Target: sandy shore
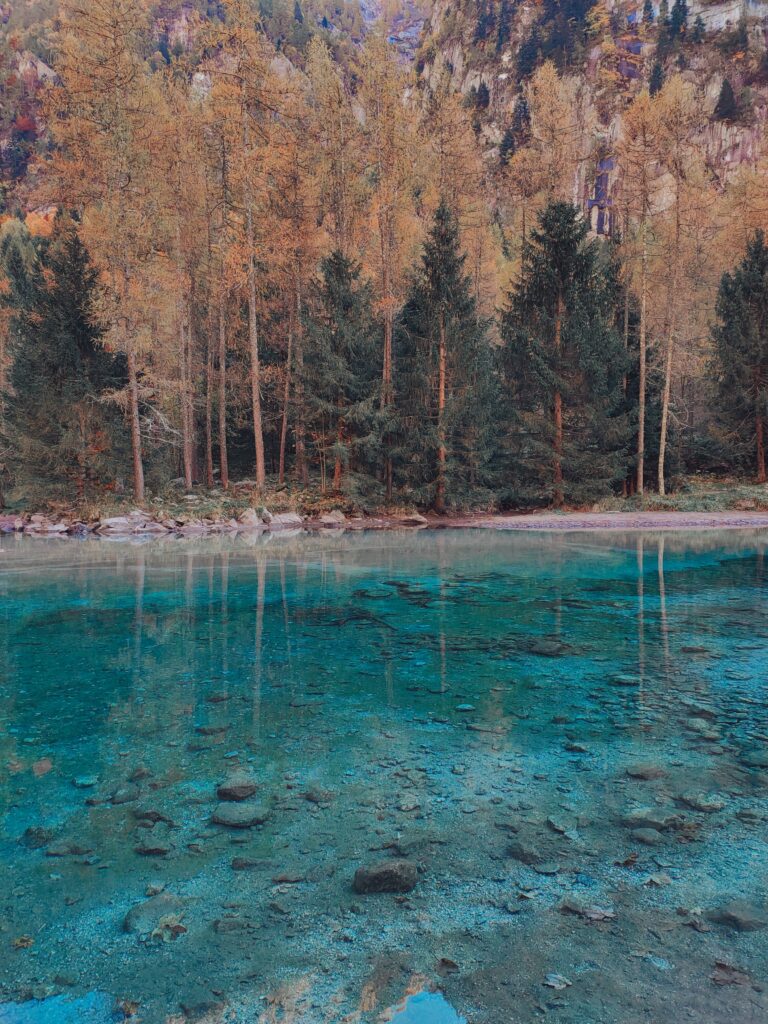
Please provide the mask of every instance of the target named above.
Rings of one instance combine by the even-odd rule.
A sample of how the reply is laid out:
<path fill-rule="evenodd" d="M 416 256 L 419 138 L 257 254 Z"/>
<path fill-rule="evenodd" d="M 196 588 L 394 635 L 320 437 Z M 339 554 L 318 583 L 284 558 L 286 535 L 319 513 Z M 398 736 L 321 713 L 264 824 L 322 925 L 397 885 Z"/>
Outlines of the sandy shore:
<path fill-rule="evenodd" d="M 502 530 L 674 530 L 754 528 L 768 528 L 768 512 L 682 512 L 638 511 L 640 512 L 590 513 L 583 512 L 543 513 L 468 517 L 455 520 L 430 520 L 430 525 L 443 524 L 447 526 L 484 528 Z"/>

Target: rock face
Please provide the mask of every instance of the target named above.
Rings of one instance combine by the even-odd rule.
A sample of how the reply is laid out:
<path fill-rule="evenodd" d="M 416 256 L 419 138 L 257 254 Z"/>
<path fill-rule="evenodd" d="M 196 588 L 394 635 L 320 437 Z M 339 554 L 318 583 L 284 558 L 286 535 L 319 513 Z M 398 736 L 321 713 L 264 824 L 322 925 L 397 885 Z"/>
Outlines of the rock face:
<path fill-rule="evenodd" d="M 257 785 L 251 776 L 244 772 L 238 772 L 231 776 L 217 787 L 217 796 L 219 800 L 227 802 L 240 802 L 246 800 L 255 794 L 257 789 Z"/>
<path fill-rule="evenodd" d="M 212 822 L 229 828 L 249 828 L 264 823 L 268 816 L 268 810 L 261 805 L 247 801 L 241 802 L 223 802 L 216 807 L 212 815 Z"/>
<path fill-rule="evenodd" d="M 768 927 L 768 908 L 752 904 L 744 900 L 735 900 L 709 913 L 708 917 L 710 921 L 741 932 L 751 932 L 761 930 Z"/>
<path fill-rule="evenodd" d="M 354 876 L 353 885 L 354 891 L 361 894 L 396 893 L 407 893 L 414 889 L 418 880 L 416 865 L 410 861 L 401 859 L 384 861 L 358 868 Z"/>
<path fill-rule="evenodd" d="M 303 519 L 298 513 L 286 512 L 280 513 L 274 515 L 269 525 L 271 530 L 284 529 L 293 529 L 303 526 Z"/>

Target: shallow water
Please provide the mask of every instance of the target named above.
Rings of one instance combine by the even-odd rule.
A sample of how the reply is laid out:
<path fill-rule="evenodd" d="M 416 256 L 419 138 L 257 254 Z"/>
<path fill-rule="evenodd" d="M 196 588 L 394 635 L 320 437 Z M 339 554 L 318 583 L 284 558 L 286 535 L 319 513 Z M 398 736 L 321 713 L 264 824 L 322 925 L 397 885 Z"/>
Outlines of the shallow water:
<path fill-rule="evenodd" d="M 6 540 L 0 542 L 0 998 L 0 1021 L 27 1024 L 112 1020 L 221 1019 L 302 1024 L 394 1020 L 417 1024 L 509 1024 L 539 1020 L 604 1024 L 685 1020 L 747 1024 L 768 1020 L 768 927 L 748 932 L 708 917 L 734 899 L 747 901 L 736 924 L 762 923 L 768 886 L 768 574 L 765 533 L 525 535 L 450 530 L 145 543 Z M 263 824 L 235 831 L 212 823 L 216 786 L 239 768 L 253 773 Z M 394 856 L 414 861 L 421 872 L 413 893 L 358 896 L 350 886 L 357 866 Z M 161 888 L 168 897 L 147 931 L 125 932 L 126 913 Z"/>

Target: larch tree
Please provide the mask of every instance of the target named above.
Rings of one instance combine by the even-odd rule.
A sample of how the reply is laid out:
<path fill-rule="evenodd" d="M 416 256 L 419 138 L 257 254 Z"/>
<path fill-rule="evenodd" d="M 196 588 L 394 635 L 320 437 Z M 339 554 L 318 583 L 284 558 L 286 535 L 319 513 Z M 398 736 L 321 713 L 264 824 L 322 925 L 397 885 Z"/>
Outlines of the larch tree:
<path fill-rule="evenodd" d="M 648 332 L 649 264 L 654 195 L 657 186 L 660 130 L 657 101 L 651 98 L 647 91 L 643 91 L 635 99 L 626 112 L 623 121 L 623 134 L 619 147 L 619 160 L 622 173 L 622 188 L 624 201 L 639 239 L 639 254 L 640 264 L 638 282 L 640 310 L 639 321 L 637 458 L 636 462 L 637 494 L 644 494 Z"/>
<path fill-rule="evenodd" d="M 270 145 L 278 90 L 269 70 L 273 51 L 258 25 L 258 16 L 248 0 L 225 0 L 226 21 L 211 35 L 208 48 L 214 52 L 206 64 L 206 70 L 217 82 L 221 114 L 229 138 L 231 195 L 238 205 L 239 244 L 247 309 L 251 407 L 254 437 L 256 484 L 261 488 L 266 482 L 266 468 L 262 406 L 262 387 L 259 342 L 259 312 L 258 265 L 265 228 L 262 218 L 267 208 L 263 161 Z"/>
<path fill-rule="evenodd" d="M 145 488 L 141 428 L 141 359 L 147 348 L 149 327 L 141 277 L 153 259 L 157 217 L 155 175 L 157 96 L 140 53 L 149 30 L 149 12 L 144 3 L 133 0 L 64 0 L 61 12 L 61 30 L 55 42 L 57 82 L 46 97 L 50 127 L 56 145 L 52 169 L 58 197 L 82 213 L 81 235 L 102 273 L 103 292 L 99 306 L 106 329 L 105 338 L 127 355 L 128 381 L 126 400 L 130 429 L 135 499 L 143 501 Z"/>
<path fill-rule="evenodd" d="M 394 410 L 393 336 L 396 313 L 402 301 L 404 258 L 406 245 L 414 233 L 413 199 L 416 189 L 417 173 L 412 156 L 416 145 L 416 126 L 412 112 L 404 101 L 406 76 L 397 59 L 397 55 L 378 31 L 369 37 L 362 52 L 359 72 L 361 81 L 358 97 L 364 113 L 364 138 L 370 214 L 377 244 L 373 263 L 377 265 L 379 302 L 383 325 L 383 339 L 381 389 L 381 407 L 385 419 L 392 417 Z M 387 499 L 391 501 L 393 484 L 392 461 L 385 437 L 384 478 Z"/>
<path fill-rule="evenodd" d="M 691 142 L 691 136 L 700 118 L 694 89 L 676 74 L 666 82 L 658 97 L 660 159 L 673 181 L 671 209 L 666 212 L 672 223 L 670 243 L 665 254 L 667 294 L 663 329 L 664 333 L 663 380 L 657 480 L 659 495 L 665 495 L 665 465 L 672 384 L 673 363 L 680 302 L 680 272 L 683 259 L 684 233 L 688 218 L 686 185 L 689 179 L 698 177 L 694 165 L 696 154 Z"/>

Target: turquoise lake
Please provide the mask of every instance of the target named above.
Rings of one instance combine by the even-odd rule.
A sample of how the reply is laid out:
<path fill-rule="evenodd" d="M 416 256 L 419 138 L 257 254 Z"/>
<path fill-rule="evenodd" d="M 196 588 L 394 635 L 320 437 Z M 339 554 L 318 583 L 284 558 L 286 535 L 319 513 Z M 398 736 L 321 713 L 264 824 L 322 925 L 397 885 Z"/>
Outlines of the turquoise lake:
<path fill-rule="evenodd" d="M 131 542 L 0 540 L 0 1023 L 223 1022 L 234 1024 L 528 1024 L 539 1020 L 564 1024 L 766 1024 L 768 999 L 768 534 L 755 531 L 676 533 L 520 533 L 451 529 Z M 392 859 L 415 864 L 419 881 L 409 893 L 358 894 L 351 885 L 357 868 Z M 245 802 L 257 823 L 239 829 L 216 823 L 218 785 L 246 775 L 256 792 Z"/>

